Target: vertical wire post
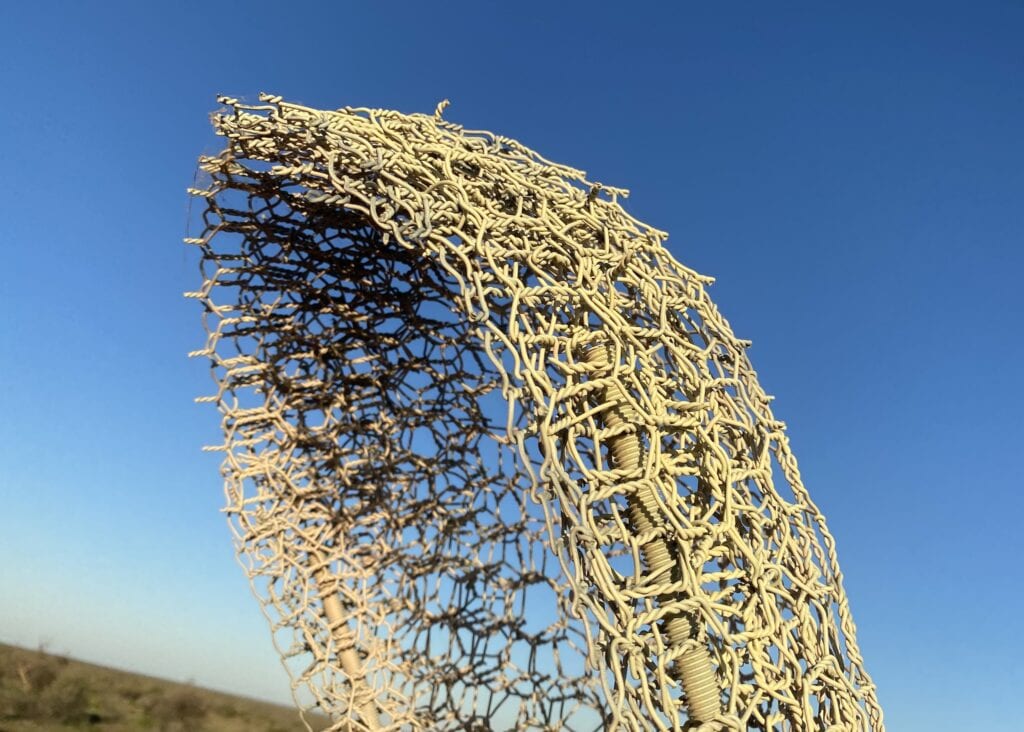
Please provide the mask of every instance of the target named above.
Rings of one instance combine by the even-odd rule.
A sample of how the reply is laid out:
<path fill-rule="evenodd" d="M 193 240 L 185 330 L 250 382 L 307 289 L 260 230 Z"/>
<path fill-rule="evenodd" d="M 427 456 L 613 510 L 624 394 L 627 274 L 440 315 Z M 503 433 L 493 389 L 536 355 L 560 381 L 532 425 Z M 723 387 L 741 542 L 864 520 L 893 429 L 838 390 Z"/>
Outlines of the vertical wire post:
<path fill-rule="evenodd" d="M 673 674 L 683 687 L 690 720 L 705 722 L 722 714 L 718 683 L 708 648 L 693 617 L 689 613 L 681 612 L 666 617 L 664 626 L 671 650 L 678 650 L 680 654 L 673 666 Z M 627 514 L 631 530 L 637 535 L 649 535 L 656 526 L 659 510 L 653 486 L 649 481 L 640 481 L 636 491 L 627 496 Z M 680 560 L 663 536 L 655 536 L 639 547 L 649 574 L 671 576 L 678 574 L 677 567 Z M 635 471 L 641 467 L 642 444 L 638 435 L 631 433 L 621 433 L 607 438 L 611 462 L 615 468 L 624 471 Z M 599 391 L 599 398 L 609 407 L 601 412 L 604 429 L 612 429 L 632 422 L 619 385 L 611 385 Z M 587 363 L 600 369 L 608 369 L 611 364 L 612 352 L 609 346 L 601 344 L 584 349 L 583 358 Z M 673 599 L 660 597 L 661 601 Z"/>
<path fill-rule="evenodd" d="M 363 674 L 363 664 L 356 646 L 356 638 L 349 627 L 341 602 L 337 595 L 336 588 L 337 582 L 326 568 L 321 568 L 315 572 L 316 583 L 323 603 L 323 608 L 335 647 L 337 658 L 352 687 L 353 697 L 357 698 L 365 693 L 372 693 Z M 365 726 L 370 730 L 376 731 L 382 727 L 375 703 L 371 700 L 357 705 L 356 709 Z"/>

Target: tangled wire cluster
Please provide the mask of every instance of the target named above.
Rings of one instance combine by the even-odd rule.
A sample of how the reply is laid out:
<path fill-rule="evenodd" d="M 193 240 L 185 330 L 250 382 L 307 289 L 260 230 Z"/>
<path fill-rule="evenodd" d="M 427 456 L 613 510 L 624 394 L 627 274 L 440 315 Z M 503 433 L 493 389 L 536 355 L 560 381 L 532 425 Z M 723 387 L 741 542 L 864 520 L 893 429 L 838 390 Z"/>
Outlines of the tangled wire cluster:
<path fill-rule="evenodd" d="M 710 281 L 676 262 L 662 245 L 665 235 L 631 218 L 617 202 L 625 191 L 589 183 L 581 172 L 551 163 L 510 139 L 449 124 L 440 117 L 364 109 L 317 111 L 264 95 L 258 105 L 225 98 L 213 124 L 228 146 L 200 163 L 210 185 L 192 193 L 205 199 L 204 231 L 188 241 L 201 249 L 207 346 L 195 353 L 211 359 L 223 425 L 227 506 L 241 559 L 269 618 L 301 707 L 330 713 L 336 729 L 882 730 L 882 716 L 857 646 L 832 539 L 801 481 L 781 423 L 773 417 L 744 350 L 704 291 Z"/>

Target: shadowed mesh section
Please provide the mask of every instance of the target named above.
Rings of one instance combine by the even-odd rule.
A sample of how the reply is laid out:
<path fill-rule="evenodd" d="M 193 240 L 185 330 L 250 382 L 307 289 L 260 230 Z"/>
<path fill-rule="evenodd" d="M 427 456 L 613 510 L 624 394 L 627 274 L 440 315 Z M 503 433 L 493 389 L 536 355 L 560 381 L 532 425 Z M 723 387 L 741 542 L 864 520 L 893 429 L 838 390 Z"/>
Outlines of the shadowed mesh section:
<path fill-rule="evenodd" d="M 831 536 L 802 484 L 781 423 L 773 417 L 740 342 L 705 294 L 707 279 L 682 266 L 663 248 L 664 235 L 628 217 L 617 201 L 626 192 L 588 183 L 581 172 L 549 163 L 512 140 L 446 123 L 439 117 L 358 108 L 325 113 L 265 97 L 259 106 L 228 100 L 213 122 L 228 148 L 200 163 L 209 176 L 203 234 L 189 241 L 202 249 L 207 346 L 196 354 L 210 357 L 223 421 L 227 506 L 241 561 L 268 616 L 302 708 L 318 707 L 336 719 L 336 729 L 529 729 L 882 730 L 882 716 L 858 649 Z"/>

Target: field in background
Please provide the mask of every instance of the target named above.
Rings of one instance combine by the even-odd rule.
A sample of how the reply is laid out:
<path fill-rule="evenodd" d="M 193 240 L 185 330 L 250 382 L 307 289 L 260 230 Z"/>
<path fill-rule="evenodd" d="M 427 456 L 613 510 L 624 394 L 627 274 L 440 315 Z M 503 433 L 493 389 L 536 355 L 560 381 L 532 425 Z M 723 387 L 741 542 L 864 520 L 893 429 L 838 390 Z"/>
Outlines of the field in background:
<path fill-rule="evenodd" d="M 61 656 L 0 644 L 0 732 L 44 731 L 88 728 L 105 732 L 152 730 L 156 732 L 244 732 L 291 732 L 305 729 L 295 709 L 72 660 Z M 318 731 L 329 726 L 325 720 L 309 720 Z"/>

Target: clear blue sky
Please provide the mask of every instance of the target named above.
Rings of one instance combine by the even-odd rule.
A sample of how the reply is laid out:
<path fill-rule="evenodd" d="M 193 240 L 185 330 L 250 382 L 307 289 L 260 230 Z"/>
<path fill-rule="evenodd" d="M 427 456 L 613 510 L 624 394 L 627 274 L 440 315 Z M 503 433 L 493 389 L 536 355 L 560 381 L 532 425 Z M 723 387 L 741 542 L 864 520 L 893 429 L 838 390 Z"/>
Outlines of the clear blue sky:
<path fill-rule="evenodd" d="M 861 643 L 891 730 L 1011 729 L 1023 679 L 1016 609 L 1021 605 L 1024 307 L 1024 2 L 819 3 L 613 3 L 537 2 L 90 3 L 4 3 L 0 12 L 0 415 L 0 640 L 34 645 L 41 640 L 88 659 L 275 699 L 287 699 L 287 683 L 233 552 L 222 515 L 218 457 L 198 451 L 218 439 L 216 411 L 191 402 L 210 387 L 205 364 L 184 357 L 203 342 L 197 304 L 180 296 L 199 282 L 194 253 L 181 244 L 196 156 L 220 149 L 206 119 L 219 92 L 253 99 L 261 89 L 313 106 L 366 105 L 427 112 L 448 96 L 447 119 L 515 137 L 551 159 L 585 169 L 599 181 L 632 189 L 627 209 L 670 234 L 669 246 L 680 261 L 719 279 L 711 293 L 739 336 L 754 340 L 751 358 L 789 431 L 807 484 L 835 533 Z"/>

